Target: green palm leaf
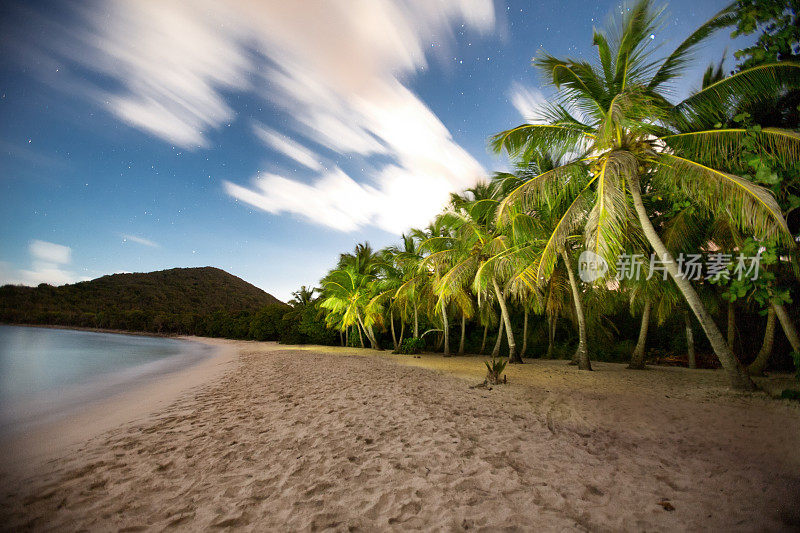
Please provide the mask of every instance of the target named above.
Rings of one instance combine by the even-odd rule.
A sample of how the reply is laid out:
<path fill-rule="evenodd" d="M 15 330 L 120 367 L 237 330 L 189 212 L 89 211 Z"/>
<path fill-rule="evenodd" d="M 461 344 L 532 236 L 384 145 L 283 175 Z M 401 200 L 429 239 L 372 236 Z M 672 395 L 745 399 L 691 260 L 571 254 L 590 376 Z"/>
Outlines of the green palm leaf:
<path fill-rule="evenodd" d="M 765 128 L 759 131 L 750 131 L 740 128 L 725 128 L 662 136 L 661 140 L 669 147 L 689 159 L 703 159 L 715 166 L 728 166 L 740 163 L 740 159 L 744 149 L 743 141 L 748 134 L 753 135 L 756 139 L 761 149 L 776 157 L 784 163 L 800 159 L 800 134 L 789 130 L 774 128 Z"/>
<path fill-rule="evenodd" d="M 800 88 L 800 63 L 782 62 L 754 67 L 734 74 L 709 86 L 689 97 L 675 107 L 676 121 L 683 131 L 712 128 L 714 124 L 726 122 L 730 111 L 746 105 L 768 101 L 781 91 Z"/>
<path fill-rule="evenodd" d="M 742 232 L 752 234 L 760 238 L 777 238 L 792 244 L 791 235 L 775 198 L 768 190 L 740 177 L 717 170 L 688 159 L 666 153 L 657 155 L 658 170 L 653 177 L 664 186 L 675 187 L 685 196 L 692 199 L 713 214 L 729 219 Z"/>

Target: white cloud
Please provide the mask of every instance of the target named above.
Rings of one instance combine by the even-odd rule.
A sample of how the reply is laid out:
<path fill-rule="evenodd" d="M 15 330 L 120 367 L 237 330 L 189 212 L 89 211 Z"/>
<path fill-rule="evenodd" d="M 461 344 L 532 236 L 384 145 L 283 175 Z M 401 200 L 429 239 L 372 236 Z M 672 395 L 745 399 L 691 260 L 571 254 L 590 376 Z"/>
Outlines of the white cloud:
<path fill-rule="evenodd" d="M 31 269 L 14 270 L 6 264 L 0 264 L 0 284 L 13 284 L 34 286 L 44 282 L 53 285 L 61 285 L 89 279 L 79 276 L 65 268 L 71 261 L 71 248 L 57 244 L 39 240 L 32 240 L 28 248 L 31 259 Z"/>
<path fill-rule="evenodd" d="M 527 87 L 515 82 L 510 91 L 512 104 L 524 120 L 530 123 L 535 123 L 541 121 L 541 115 L 543 106 L 547 103 L 547 99 L 541 91 L 537 89 Z"/>
<path fill-rule="evenodd" d="M 65 264 L 71 262 L 71 250 L 69 247 L 40 240 L 33 240 L 29 245 L 29 252 L 34 261 L 40 261 L 48 263 L 61 264 Z"/>
<path fill-rule="evenodd" d="M 150 247 L 158 248 L 159 244 L 151 240 L 141 237 L 133 235 L 123 234 L 122 237 L 123 242 L 128 242 L 128 241 Z"/>
<path fill-rule="evenodd" d="M 70 32 L 69 47 L 55 38 L 49 55 L 66 58 L 119 84 L 115 91 L 92 86 L 86 92 L 128 124 L 187 149 L 210 146 L 209 134 L 236 118 L 225 100 L 226 92 L 251 91 L 288 116 L 285 132 L 256 127 L 255 132 L 264 143 L 313 172 L 310 184 L 273 176 L 255 178 L 251 189 L 229 183 L 225 189 L 238 198 L 272 213 L 291 212 L 338 229 L 355 229 L 372 223 L 393 231 L 432 218 L 449 192 L 474 184 L 485 170 L 455 142 L 441 121 L 403 82 L 427 64 L 426 51 L 445 54 L 457 27 L 488 34 L 496 28 L 493 0 L 234 0 L 110 0 L 81 9 L 87 28 L 81 33 Z M 308 149 L 308 140 L 367 168 L 369 156 L 380 155 L 384 164 L 364 184 L 365 176 L 348 176 L 339 168 L 325 169 L 319 162 L 326 159 Z M 292 194 L 300 189 L 307 205 L 326 206 L 318 212 L 297 204 Z M 342 185 L 353 196 L 346 198 L 330 193 L 332 184 Z M 354 197 L 382 206 L 381 210 L 351 202 Z"/>
<path fill-rule="evenodd" d="M 432 35 L 447 35 L 453 22 L 463 21 L 484 32 L 492 28 L 494 21 L 491 1 L 447 2 L 392 2 L 375 0 L 357 3 L 322 2 L 314 10 L 303 4 L 285 4 L 265 23 L 275 41 L 271 58 L 276 65 L 265 72 L 269 90 L 264 96 L 292 116 L 295 132 L 335 152 L 362 159 L 378 154 L 392 160 L 371 174 L 369 182 L 361 184 L 338 168 L 317 175 L 311 184 L 270 175 L 255 176 L 251 189 L 228 182 L 225 190 L 238 199 L 271 213 L 288 212 L 339 230 L 350 231 L 372 224 L 394 233 L 428 222 L 448 199 L 449 192 L 472 185 L 485 173 L 478 163 L 453 140 L 448 130 L 430 109 L 400 81 L 400 77 L 426 64 L 425 45 Z M 297 20 L 311 29 L 304 32 Z M 340 186 L 344 194 L 337 193 L 334 188 Z"/>
<path fill-rule="evenodd" d="M 268 146 L 298 163 L 303 166 L 316 171 L 321 171 L 323 167 L 319 161 L 317 156 L 312 151 L 298 143 L 266 127 L 262 124 L 253 124 L 253 132 Z"/>

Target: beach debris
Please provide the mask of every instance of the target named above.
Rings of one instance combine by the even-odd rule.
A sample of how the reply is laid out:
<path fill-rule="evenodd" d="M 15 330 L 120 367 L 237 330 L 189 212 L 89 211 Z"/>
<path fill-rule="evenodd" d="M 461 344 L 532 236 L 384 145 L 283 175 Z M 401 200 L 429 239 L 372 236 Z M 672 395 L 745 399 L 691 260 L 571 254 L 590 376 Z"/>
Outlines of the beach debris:
<path fill-rule="evenodd" d="M 657 503 L 665 510 L 668 511 L 673 511 L 676 509 L 675 508 L 668 499 L 663 499 Z"/>

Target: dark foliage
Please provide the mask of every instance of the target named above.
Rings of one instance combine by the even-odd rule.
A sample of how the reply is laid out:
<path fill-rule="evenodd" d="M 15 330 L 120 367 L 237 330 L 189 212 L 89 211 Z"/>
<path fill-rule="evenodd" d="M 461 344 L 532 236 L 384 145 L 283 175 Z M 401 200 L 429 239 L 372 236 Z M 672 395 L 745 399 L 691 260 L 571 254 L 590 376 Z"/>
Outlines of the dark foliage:
<path fill-rule="evenodd" d="M 397 349 L 396 353 L 408 355 L 415 354 L 419 354 L 425 347 L 425 339 L 413 337 L 404 339 Z"/>

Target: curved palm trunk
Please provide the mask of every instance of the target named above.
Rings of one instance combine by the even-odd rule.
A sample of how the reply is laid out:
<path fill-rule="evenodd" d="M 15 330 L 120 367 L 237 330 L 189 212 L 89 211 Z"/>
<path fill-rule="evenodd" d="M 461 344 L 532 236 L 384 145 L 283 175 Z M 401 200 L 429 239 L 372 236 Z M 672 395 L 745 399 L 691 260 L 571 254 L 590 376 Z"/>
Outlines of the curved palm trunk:
<path fill-rule="evenodd" d="M 646 349 L 646 343 L 651 311 L 651 302 L 649 298 L 646 298 L 641 323 L 638 341 L 631 357 L 631 361 L 627 368 L 632 369 L 644 369 L 646 366 L 644 361 L 644 357 Z"/>
<path fill-rule="evenodd" d="M 461 324 L 461 335 L 459 344 L 458 355 L 463 355 L 465 347 L 465 332 L 466 322 L 466 318 L 462 313 Z"/>
<path fill-rule="evenodd" d="M 373 329 L 372 326 L 366 328 L 371 345 L 374 350 L 382 351 L 383 349 L 378 342 Z"/>
<path fill-rule="evenodd" d="M 495 279 L 493 277 L 492 281 L 496 295 L 500 305 L 502 318 L 505 323 L 505 327 L 506 331 L 509 349 L 509 353 L 508 362 L 514 364 L 523 362 L 520 356 L 516 352 L 516 346 L 509 315 L 505 299 Z"/>
<path fill-rule="evenodd" d="M 727 308 L 727 343 L 730 348 L 731 352 L 735 352 L 734 346 L 736 321 L 735 318 L 735 307 L 733 302 L 729 302 Z"/>
<path fill-rule="evenodd" d="M 399 347 L 395 332 L 395 327 L 393 317 L 393 311 L 390 307 L 390 317 L 391 333 L 395 352 L 396 351 L 397 351 Z"/>
<path fill-rule="evenodd" d="M 405 324 L 401 315 L 401 328 L 399 340 L 399 345 L 402 345 L 403 340 L 404 336 L 404 332 Z"/>
<path fill-rule="evenodd" d="M 415 338 L 419 338 L 419 331 L 418 312 L 418 308 L 416 302 L 414 304 L 414 336 Z"/>
<path fill-rule="evenodd" d="M 758 376 L 762 375 L 773 350 L 774 338 L 776 327 L 776 316 L 775 309 L 770 305 L 768 309 L 767 321 L 764 338 L 761 348 L 754 361 L 748 366 L 747 370 L 751 376 Z"/>
<path fill-rule="evenodd" d="M 449 326 L 445 303 L 444 300 L 441 300 L 440 304 L 443 322 L 444 351 L 444 357 L 450 357 L 449 340 Z"/>
<path fill-rule="evenodd" d="M 492 358 L 498 357 L 500 351 L 503 334 L 504 329 L 505 325 L 503 320 L 500 320 L 500 323 L 498 331 L 497 339 L 493 348 L 492 353 Z"/>
<path fill-rule="evenodd" d="M 370 342 L 372 349 L 381 350 L 381 349 L 376 340 L 371 325 L 370 327 L 366 327 L 363 322 L 358 311 L 356 311 L 356 315 L 358 322 L 363 330 L 365 334 Z M 363 346 L 363 338 L 362 340 L 362 348 Z"/>
<path fill-rule="evenodd" d="M 358 332 L 360 344 L 362 348 L 365 348 L 365 345 L 363 340 L 362 331 L 360 325 L 360 321 L 359 319 L 359 324 L 356 324 L 356 328 Z"/>
<path fill-rule="evenodd" d="M 659 237 L 649 218 L 643 203 L 637 177 L 633 176 L 628 182 L 634 205 L 643 231 L 649 242 L 673 279 L 700 323 L 718 359 L 722 365 L 728 377 L 730 386 L 735 389 L 748 390 L 755 390 L 755 386 L 746 371 L 731 351 L 718 327 L 703 305 L 699 296 L 689 280 L 679 274 L 677 264 Z"/>
<path fill-rule="evenodd" d="M 561 254 L 566 266 L 568 272 L 578 324 L 579 334 L 579 344 L 574 356 L 580 370 L 592 370 L 588 354 L 588 348 L 586 328 L 586 322 L 582 305 L 580 294 L 574 272 L 570 259 L 566 252 L 562 249 Z"/>
<path fill-rule="evenodd" d="M 520 358 L 524 357 L 527 350 L 528 334 L 529 310 L 526 306 L 524 312 L 523 340 L 522 345 L 520 352 Z"/>
<path fill-rule="evenodd" d="M 482 342 L 480 350 L 480 352 L 481 356 L 484 352 L 488 331 L 488 324 L 484 325 L 484 330 Z"/>
<path fill-rule="evenodd" d="M 800 337 L 795 326 L 791 320 L 783 305 L 773 302 L 772 304 L 778 319 L 780 322 L 783 330 L 794 352 L 800 352 Z"/>
<path fill-rule="evenodd" d="M 687 345 L 687 350 L 688 364 L 690 369 L 696 369 L 697 367 L 696 357 L 691 318 L 688 312 L 684 313 L 685 330 Z"/>

